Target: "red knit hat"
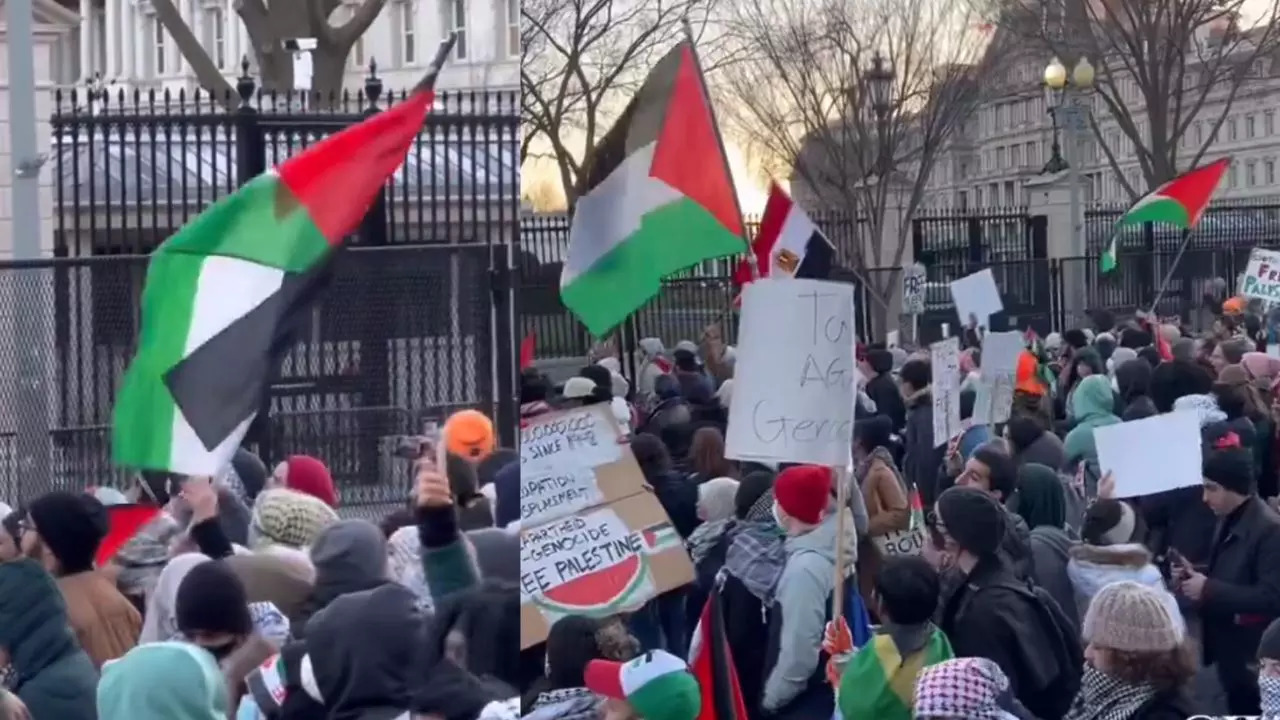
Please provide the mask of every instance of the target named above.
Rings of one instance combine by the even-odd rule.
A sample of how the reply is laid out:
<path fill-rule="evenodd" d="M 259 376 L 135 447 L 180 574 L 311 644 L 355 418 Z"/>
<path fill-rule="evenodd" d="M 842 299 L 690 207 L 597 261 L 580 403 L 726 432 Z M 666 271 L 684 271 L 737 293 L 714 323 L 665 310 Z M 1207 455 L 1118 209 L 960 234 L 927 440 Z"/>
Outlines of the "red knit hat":
<path fill-rule="evenodd" d="M 833 481 L 832 472 L 829 467 L 815 465 L 800 465 L 783 470 L 777 477 L 774 484 L 775 499 L 781 510 L 791 517 L 808 524 L 815 525 L 819 523 L 829 504 Z"/>
<path fill-rule="evenodd" d="M 338 498 L 331 474 L 323 462 L 313 457 L 305 455 L 293 455 L 286 460 L 285 485 L 289 488 L 321 500 L 332 508 L 338 507 Z"/>

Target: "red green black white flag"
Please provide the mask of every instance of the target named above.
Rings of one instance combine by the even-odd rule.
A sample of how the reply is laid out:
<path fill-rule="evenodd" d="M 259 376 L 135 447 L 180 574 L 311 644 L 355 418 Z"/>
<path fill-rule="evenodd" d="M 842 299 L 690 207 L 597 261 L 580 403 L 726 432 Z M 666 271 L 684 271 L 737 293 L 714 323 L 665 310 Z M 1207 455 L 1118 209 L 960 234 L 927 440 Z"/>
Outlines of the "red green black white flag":
<path fill-rule="evenodd" d="M 1138 200 L 1120 217 L 1115 226 L 1108 246 L 1101 256 L 1101 271 L 1106 274 L 1117 266 L 1117 242 L 1120 229 L 1127 226 L 1149 223 L 1163 223 L 1187 230 L 1193 229 L 1200 220 L 1230 163 L 1230 158 L 1223 158 L 1212 163 L 1189 171 L 1165 183 Z"/>
<path fill-rule="evenodd" d="M 196 475 L 216 475 L 226 468 L 257 412 L 269 377 L 285 356 L 294 330 L 318 297 L 335 254 L 402 163 L 421 130 L 434 99 L 434 80 L 445 50 L 422 83 L 403 102 L 327 138 L 254 179 L 198 215 L 152 253 L 142 297 L 140 338 L 137 352 L 126 373 L 114 407 L 112 440 L 113 460 L 120 465 Z"/>

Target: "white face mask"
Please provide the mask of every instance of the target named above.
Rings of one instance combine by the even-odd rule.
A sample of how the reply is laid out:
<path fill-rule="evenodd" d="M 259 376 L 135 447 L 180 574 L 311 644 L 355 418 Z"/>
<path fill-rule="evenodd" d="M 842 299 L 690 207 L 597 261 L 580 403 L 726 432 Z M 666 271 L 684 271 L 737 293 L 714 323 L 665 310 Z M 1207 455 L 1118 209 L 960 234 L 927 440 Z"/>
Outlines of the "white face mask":
<path fill-rule="evenodd" d="M 781 509 L 776 500 L 773 504 L 771 509 L 772 515 L 778 527 L 785 530 L 786 526 L 783 520 L 783 514 Z"/>

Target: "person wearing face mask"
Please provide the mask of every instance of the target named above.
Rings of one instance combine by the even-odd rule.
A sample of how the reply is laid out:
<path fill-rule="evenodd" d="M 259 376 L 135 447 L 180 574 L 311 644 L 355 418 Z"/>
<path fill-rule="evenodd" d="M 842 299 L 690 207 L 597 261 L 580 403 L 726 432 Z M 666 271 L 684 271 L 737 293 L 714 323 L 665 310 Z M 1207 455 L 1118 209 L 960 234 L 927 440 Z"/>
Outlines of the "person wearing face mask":
<path fill-rule="evenodd" d="M 1063 720 L 1179 720 L 1198 713 L 1189 690 L 1196 669 L 1195 657 L 1180 622 L 1176 621 L 1160 594 L 1137 582 L 1119 581 L 1102 588 L 1090 603 L 1083 622 L 1086 664 L 1080 690 Z"/>
<path fill-rule="evenodd" d="M 204 648 L 220 661 L 230 655 L 254 630 L 254 623 L 244 586 L 237 575 L 220 561 L 210 561 L 197 564 L 190 568 L 180 583 L 175 600 L 175 619 L 177 629 L 182 639 Z"/>
<path fill-rule="evenodd" d="M 1268 717 L 1275 716 L 1280 717 L 1280 618 L 1269 624 L 1262 636 L 1257 649 L 1259 694 L 1261 699 L 1261 712 Z"/>

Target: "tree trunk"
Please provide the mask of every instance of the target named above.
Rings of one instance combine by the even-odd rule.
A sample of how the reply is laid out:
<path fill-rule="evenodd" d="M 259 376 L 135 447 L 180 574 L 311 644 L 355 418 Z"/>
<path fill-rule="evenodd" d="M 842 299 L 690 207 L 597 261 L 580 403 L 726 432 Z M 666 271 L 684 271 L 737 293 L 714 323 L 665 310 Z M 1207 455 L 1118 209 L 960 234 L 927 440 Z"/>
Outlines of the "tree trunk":
<path fill-rule="evenodd" d="M 318 107 L 342 106 L 342 87 L 349 51 L 319 44 L 312 53 L 313 71 L 311 88 L 313 104 Z"/>
<path fill-rule="evenodd" d="M 271 92 L 287 92 L 292 90 L 294 86 L 294 74 L 291 54 L 283 49 L 282 45 L 277 43 L 270 50 L 258 49 L 257 54 L 259 76 L 258 80 L 260 89 Z"/>

